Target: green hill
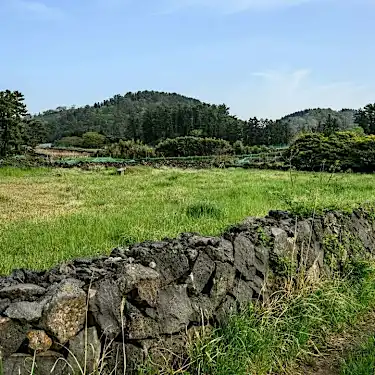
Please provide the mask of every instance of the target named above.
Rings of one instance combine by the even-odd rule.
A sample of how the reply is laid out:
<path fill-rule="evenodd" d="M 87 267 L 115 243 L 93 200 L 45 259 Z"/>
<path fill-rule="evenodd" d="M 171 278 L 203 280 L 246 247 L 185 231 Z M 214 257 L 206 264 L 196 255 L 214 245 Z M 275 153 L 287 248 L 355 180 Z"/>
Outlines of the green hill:
<path fill-rule="evenodd" d="M 347 109 L 336 111 L 329 109 L 309 109 L 294 113 L 275 121 L 251 118 L 247 122 L 230 115 L 228 107 L 224 104 L 218 105 L 204 103 L 196 99 L 173 93 L 150 91 L 143 91 L 122 95 L 116 95 L 109 99 L 79 108 L 72 108 L 61 107 L 41 113 L 35 116 L 46 124 L 48 137 L 47 141 L 52 142 L 63 137 L 80 136 L 88 131 L 99 132 L 111 140 L 128 139 L 140 140 L 148 144 L 153 145 L 164 139 L 192 135 L 220 138 L 233 142 L 241 140 L 248 145 L 281 145 L 290 142 L 297 133 L 310 131 L 316 129 L 320 123 L 326 122 L 329 115 L 338 121 L 339 129 L 349 129 L 354 127 L 354 116 L 355 110 Z"/>
<path fill-rule="evenodd" d="M 306 132 L 314 130 L 318 128 L 319 123 L 325 123 L 330 115 L 338 121 L 338 125 L 340 130 L 347 130 L 355 127 L 354 120 L 354 115 L 357 110 L 351 109 L 344 109 L 337 111 L 330 109 L 314 108 L 316 109 L 308 109 L 290 114 L 280 119 L 281 122 L 286 126 L 288 126 L 292 134 L 295 134 L 301 132 Z"/>

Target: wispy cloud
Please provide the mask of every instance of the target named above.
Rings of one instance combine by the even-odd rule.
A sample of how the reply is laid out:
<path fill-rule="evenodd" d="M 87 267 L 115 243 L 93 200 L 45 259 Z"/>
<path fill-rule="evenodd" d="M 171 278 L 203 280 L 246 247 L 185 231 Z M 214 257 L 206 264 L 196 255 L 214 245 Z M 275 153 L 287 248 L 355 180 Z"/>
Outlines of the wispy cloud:
<path fill-rule="evenodd" d="M 188 8 L 205 8 L 227 14 L 235 13 L 252 10 L 260 11 L 265 10 L 302 5 L 302 4 L 315 1 L 328 1 L 326 0 L 165 0 L 165 7 L 163 11 L 165 13 L 170 13 Z"/>
<path fill-rule="evenodd" d="M 8 9 L 23 14 L 31 16 L 35 16 L 39 18 L 48 19 L 58 19 L 62 17 L 64 13 L 63 13 L 62 9 L 56 7 L 50 6 L 45 3 L 41 1 L 35 0 L 13 0 L 6 3 Z"/>
<path fill-rule="evenodd" d="M 245 118 L 250 114 L 262 117 L 278 118 L 289 113 L 306 108 L 323 107 L 330 107 L 335 109 L 348 108 L 358 108 L 364 105 L 373 99 L 371 88 L 355 82 L 345 81 L 335 81 L 321 82 L 319 78 L 309 69 L 298 69 L 290 71 L 280 70 L 262 71 L 252 73 L 253 79 L 232 88 L 227 97 L 232 99 L 227 101 L 234 113 Z"/>

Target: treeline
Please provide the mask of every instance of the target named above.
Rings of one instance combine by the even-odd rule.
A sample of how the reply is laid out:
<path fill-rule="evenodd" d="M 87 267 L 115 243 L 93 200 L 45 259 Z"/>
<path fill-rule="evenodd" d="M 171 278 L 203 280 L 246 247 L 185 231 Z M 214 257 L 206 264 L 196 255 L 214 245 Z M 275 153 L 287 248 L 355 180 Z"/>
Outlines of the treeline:
<path fill-rule="evenodd" d="M 6 91 L 0 91 L 0 157 L 1 157 L 14 153 L 20 153 L 27 149 L 27 147 L 34 147 L 39 143 L 45 140 L 47 136 L 47 128 L 45 123 L 37 119 L 33 118 L 29 115 L 24 101 L 24 97 L 22 93 L 17 91 L 4 90 Z"/>
<path fill-rule="evenodd" d="M 229 114 L 229 109 L 225 104 L 217 105 L 207 104 L 181 95 L 147 91 L 135 93 L 129 93 L 123 96 L 117 95 L 110 99 L 93 105 L 79 108 L 68 108 L 62 107 L 39 114 L 36 118 L 41 119 L 48 124 L 48 139 L 51 143 L 64 137 L 81 136 L 87 132 L 96 132 L 103 135 L 112 142 L 117 142 L 121 140 L 138 140 L 149 145 L 155 145 L 164 139 L 188 136 L 194 136 L 224 139 L 232 143 L 239 140 L 248 145 L 276 145 L 287 144 L 291 137 L 289 130 L 279 121 L 275 121 L 253 118 L 248 121 L 244 121 Z"/>
<path fill-rule="evenodd" d="M 297 139 L 288 150 L 286 157 L 290 160 L 290 164 L 299 170 L 322 171 L 346 171 L 350 170 L 356 172 L 375 172 L 375 135 L 365 135 L 364 133 L 352 132 L 346 132 L 336 132 L 329 135 L 325 135 L 321 133 L 313 133 L 304 135 Z"/>
<path fill-rule="evenodd" d="M 234 144 L 222 139 L 197 137 L 191 136 L 170 138 L 160 142 L 154 147 L 149 146 L 140 141 L 126 140 L 121 140 L 95 152 L 97 156 L 108 156 L 125 159 L 129 158 L 136 159 L 158 157 L 176 157 L 199 156 L 224 155 L 234 155 L 257 154 L 271 150 L 266 146 L 246 146 L 240 141 L 236 141 Z"/>

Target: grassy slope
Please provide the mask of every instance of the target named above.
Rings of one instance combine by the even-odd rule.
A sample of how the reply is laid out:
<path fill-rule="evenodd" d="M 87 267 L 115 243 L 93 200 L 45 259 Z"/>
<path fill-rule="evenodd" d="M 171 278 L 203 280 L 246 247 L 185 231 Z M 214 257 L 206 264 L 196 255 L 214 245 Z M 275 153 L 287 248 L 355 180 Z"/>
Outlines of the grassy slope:
<path fill-rule="evenodd" d="M 222 327 L 216 329 L 205 337 L 196 337 L 191 348 L 191 363 L 186 370 L 181 372 L 186 375 L 257 375 L 280 374 L 306 375 L 305 370 L 301 373 L 295 365 L 299 361 L 324 354 L 324 346 L 328 335 L 340 334 L 346 327 L 357 324 L 363 315 L 375 308 L 375 275 L 373 266 L 363 269 L 361 265 L 357 277 L 347 278 L 338 277 L 323 281 L 312 288 L 305 285 L 287 294 L 283 289 L 279 295 L 274 296 L 269 305 L 251 307 L 240 315 L 231 317 L 228 323 Z M 357 372 L 348 370 L 355 365 L 349 362 L 346 371 L 340 375 L 374 375 L 369 372 Z M 144 374 L 153 375 L 167 372 L 149 369 Z M 362 354 L 373 352 L 373 341 Z M 364 356 L 362 360 L 369 367 L 373 361 Z M 358 367 L 366 365 L 358 362 Z M 327 375 L 331 373 L 321 372 Z"/>
<path fill-rule="evenodd" d="M 230 224 L 238 222 L 248 215 L 265 215 L 269 209 L 297 208 L 311 207 L 316 204 L 322 207 L 334 206 L 338 207 L 375 198 L 374 175 L 334 175 L 302 173 L 294 174 L 292 180 L 287 172 L 239 170 L 219 170 L 185 171 L 165 169 L 132 168 L 123 176 L 110 175 L 111 171 L 86 172 L 79 170 L 57 170 L 41 169 L 25 170 L 2 168 L 0 172 L 0 274 L 6 273 L 17 267 L 45 268 L 65 259 L 107 252 L 116 245 L 151 239 L 161 239 L 166 236 L 175 236 L 182 231 L 196 231 L 206 234 L 217 234 Z M 201 207 L 206 208 L 206 214 L 200 215 Z"/>
<path fill-rule="evenodd" d="M 366 342 L 359 347 L 354 351 L 348 355 L 343 364 L 341 370 L 340 375 L 375 375 L 375 337 L 373 336 Z"/>

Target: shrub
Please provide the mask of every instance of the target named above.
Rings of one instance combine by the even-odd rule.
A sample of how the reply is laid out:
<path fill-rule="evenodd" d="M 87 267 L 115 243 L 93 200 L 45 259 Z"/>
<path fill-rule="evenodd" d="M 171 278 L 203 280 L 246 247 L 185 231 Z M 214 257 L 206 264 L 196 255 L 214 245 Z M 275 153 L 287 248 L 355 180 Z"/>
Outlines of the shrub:
<path fill-rule="evenodd" d="M 84 147 L 91 148 L 99 148 L 103 147 L 106 141 L 106 137 L 103 135 L 96 132 L 87 132 L 82 135 L 82 139 Z"/>
<path fill-rule="evenodd" d="M 70 136 L 68 137 L 64 137 L 59 140 L 55 141 L 55 145 L 57 146 L 70 147 L 83 147 L 84 145 L 84 141 L 82 137 L 74 136 Z"/>
<path fill-rule="evenodd" d="M 150 157 L 155 157 L 155 152 L 153 148 L 146 145 L 140 141 L 128 140 L 125 141 L 121 140 L 117 143 L 113 144 L 107 149 L 102 152 L 102 154 L 109 155 L 116 158 L 129 158 L 136 159 Z"/>
<path fill-rule="evenodd" d="M 233 154 L 233 148 L 229 142 L 225 140 L 212 138 L 204 138 L 189 136 L 184 137 L 179 137 L 163 141 L 158 144 L 155 149 L 156 153 L 161 156 L 168 157 L 203 156 Z"/>
<path fill-rule="evenodd" d="M 293 143 L 287 151 L 286 155 L 290 160 L 291 165 L 301 170 L 332 170 L 351 170 L 357 172 L 373 172 L 375 169 L 375 135 L 370 135 L 364 136 L 355 132 L 338 132 L 328 136 L 318 133 L 314 133 L 303 135 Z"/>
<path fill-rule="evenodd" d="M 243 141 L 237 140 L 233 145 L 234 153 L 237 155 L 241 155 L 245 154 L 245 149 L 246 149 L 242 142 Z"/>

